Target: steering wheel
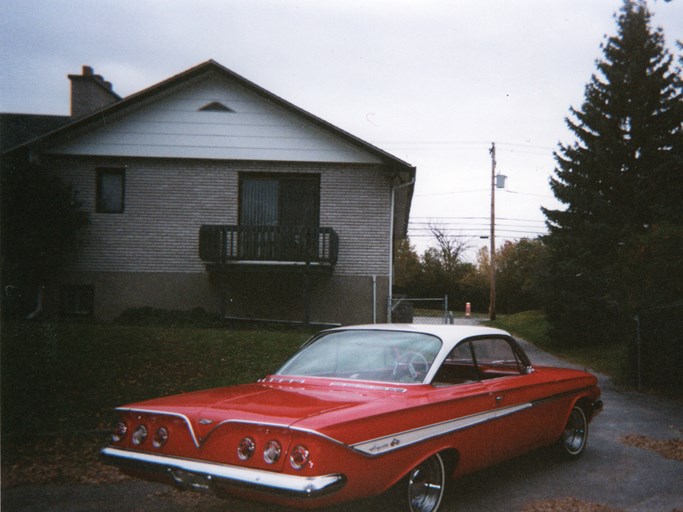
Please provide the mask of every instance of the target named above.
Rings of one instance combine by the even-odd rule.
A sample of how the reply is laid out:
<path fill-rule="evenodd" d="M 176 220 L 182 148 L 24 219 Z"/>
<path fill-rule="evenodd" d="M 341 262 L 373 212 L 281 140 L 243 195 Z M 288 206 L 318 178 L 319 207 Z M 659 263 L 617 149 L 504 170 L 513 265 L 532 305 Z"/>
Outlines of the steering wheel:
<path fill-rule="evenodd" d="M 396 377 L 400 366 L 405 365 L 411 377 L 412 381 L 417 381 L 419 376 L 418 372 L 415 368 L 415 363 L 422 364 L 424 365 L 425 371 L 429 368 L 429 364 L 425 357 L 420 353 L 412 351 L 409 351 L 404 353 L 396 359 L 393 371 L 393 376 Z"/>

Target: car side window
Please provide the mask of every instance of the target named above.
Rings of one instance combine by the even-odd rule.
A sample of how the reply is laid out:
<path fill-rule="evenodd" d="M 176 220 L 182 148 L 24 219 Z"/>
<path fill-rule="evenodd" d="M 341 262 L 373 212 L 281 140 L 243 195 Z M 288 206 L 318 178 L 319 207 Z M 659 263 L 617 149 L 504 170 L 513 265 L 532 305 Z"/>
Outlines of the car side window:
<path fill-rule="evenodd" d="M 476 366 L 473 358 L 473 354 L 470 342 L 463 342 L 454 347 L 444 361 L 433 380 L 434 386 L 445 386 L 459 384 L 471 383 L 480 380 Z"/>
<path fill-rule="evenodd" d="M 506 339 L 500 338 L 483 338 L 474 340 L 471 343 L 474 355 L 479 372 L 482 379 L 487 379 L 524 374 L 524 366 L 512 346 Z"/>

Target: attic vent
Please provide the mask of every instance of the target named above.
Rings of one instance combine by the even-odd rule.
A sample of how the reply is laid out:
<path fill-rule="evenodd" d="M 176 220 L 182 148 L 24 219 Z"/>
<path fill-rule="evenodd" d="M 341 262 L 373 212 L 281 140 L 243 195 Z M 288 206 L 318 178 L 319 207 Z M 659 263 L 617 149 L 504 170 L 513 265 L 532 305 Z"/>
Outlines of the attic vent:
<path fill-rule="evenodd" d="M 235 111 L 231 109 L 222 103 L 218 102 L 211 102 L 198 109 L 200 111 L 211 112 L 227 112 L 234 113 Z"/>

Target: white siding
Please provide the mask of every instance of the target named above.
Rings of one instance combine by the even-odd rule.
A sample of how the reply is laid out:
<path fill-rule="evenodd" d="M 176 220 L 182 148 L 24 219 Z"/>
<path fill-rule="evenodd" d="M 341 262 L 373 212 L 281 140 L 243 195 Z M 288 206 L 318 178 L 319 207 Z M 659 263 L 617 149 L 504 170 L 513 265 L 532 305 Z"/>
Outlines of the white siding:
<path fill-rule="evenodd" d="M 238 224 L 238 172 L 313 172 L 321 175 L 321 226 L 332 227 L 339 235 L 339 260 L 335 270 L 336 275 L 386 275 L 388 271 L 389 245 L 390 189 L 388 180 L 377 167 L 310 164 L 272 164 L 145 159 L 62 159 L 53 164 L 65 181 L 72 184 L 85 208 L 91 214 L 91 223 L 83 237 L 78 257 L 71 270 L 85 272 L 205 272 L 204 265 L 198 256 L 199 227 L 203 224 Z M 120 214 L 95 213 L 96 168 L 125 166 L 125 211 Z"/>
<path fill-rule="evenodd" d="M 51 149 L 52 153 L 75 155 L 99 155 L 133 157 L 187 158 L 274 161 L 361 163 L 380 163 L 377 158 L 350 145 L 297 116 L 272 104 L 218 74 L 189 83 L 125 115 L 105 120 L 106 124 L 69 142 Z M 205 112 L 198 109 L 212 102 L 220 102 L 235 112 Z"/>

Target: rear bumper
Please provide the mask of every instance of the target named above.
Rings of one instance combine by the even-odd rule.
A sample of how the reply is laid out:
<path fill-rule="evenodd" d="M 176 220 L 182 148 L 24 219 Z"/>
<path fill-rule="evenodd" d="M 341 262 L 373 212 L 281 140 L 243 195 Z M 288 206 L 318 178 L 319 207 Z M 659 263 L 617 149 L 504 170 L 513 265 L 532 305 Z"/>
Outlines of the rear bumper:
<path fill-rule="evenodd" d="M 214 463 L 132 451 L 109 447 L 102 450 L 102 454 L 108 462 L 122 467 L 143 472 L 167 473 L 177 485 L 198 490 L 207 490 L 215 484 L 223 484 L 254 488 L 267 492 L 295 497 L 310 498 L 322 496 L 335 491 L 344 486 L 344 475 L 336 474 L 313 477 L 307 477 L 277 473 Z"/>

